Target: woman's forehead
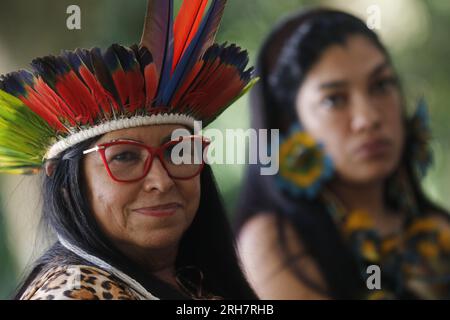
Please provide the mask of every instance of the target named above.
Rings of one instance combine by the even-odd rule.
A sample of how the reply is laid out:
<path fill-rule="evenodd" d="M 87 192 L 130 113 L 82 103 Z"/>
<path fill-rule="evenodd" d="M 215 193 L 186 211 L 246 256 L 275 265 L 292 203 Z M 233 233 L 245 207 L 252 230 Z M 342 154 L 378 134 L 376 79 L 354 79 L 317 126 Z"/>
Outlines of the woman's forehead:
<path fill-rule="evenodd" d="M 379 50 L 376 46 L 367 39 L 362 36 L 353 36 L 348 38 L 346 42 L 342 45 L 339 44 L 331 46 L 327 49 L 314 67 L 310 70 L 310 74 L 315 74 L 319 81 L 328 80 L 331 78 L 336 78 L 336 80 L 348 78 L 368 78 L 380 65 L 384 65 L 389 68 L 385 54 Z"/>
<path fill-rule="evenodd" d="M 96 143 L 103 143 L 108 142 L 112 140 L 123 139 L 129 139 L 139 141 L 143 143 L 150 144 L 158 144 L 169 139 L 173 132 L 178 129 L 183 129 L 188 131 L 185 132 L 189 132 L 188 128 L 182 125 L 174 124 L 166 124 L 162 125 L 157 125 L 145 126 L 123 129 L 110 132 L 102 136 Z"/>

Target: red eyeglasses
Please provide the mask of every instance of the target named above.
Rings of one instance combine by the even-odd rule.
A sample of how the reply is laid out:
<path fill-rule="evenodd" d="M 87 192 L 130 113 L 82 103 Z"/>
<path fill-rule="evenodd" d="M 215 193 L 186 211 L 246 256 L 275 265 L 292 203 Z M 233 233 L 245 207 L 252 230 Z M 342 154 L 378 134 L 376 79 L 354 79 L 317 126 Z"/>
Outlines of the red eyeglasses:
<path fill-rule="evenodd" d="M 83 154 L 99 151 L 105 167 L 108 173 L 113 180 L 119 182 L 134 182 L 144 178 L 148 173 L 156 155 L 169 176 L 174 179 L 180 179 L 185 180 L 193 178 L 201 172 L 204 166 L 204 160 L 203 156 L 207 147 L 211 141 L 205 137 L 192 135 L 194 136 L 183 136 L 176 140 L 172 140 L 158 147 L 153 147 L 133 141 L 125 140 L 119 140 L 97 145 L 93 148 L 83 151 Z"/>

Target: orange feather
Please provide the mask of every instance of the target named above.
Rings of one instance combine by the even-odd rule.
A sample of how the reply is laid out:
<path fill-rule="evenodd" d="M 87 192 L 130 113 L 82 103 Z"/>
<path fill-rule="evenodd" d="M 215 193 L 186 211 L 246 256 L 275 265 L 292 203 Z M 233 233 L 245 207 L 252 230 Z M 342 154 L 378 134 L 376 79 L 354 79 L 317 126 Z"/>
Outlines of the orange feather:
<path fill-rule="evenodd" d="M 194 37 L 200 25 L 208 0 L 184 0 L 175 21 L 174 28 L 174 56 L 172 70 L 173 72 L 181 57 Z"/>

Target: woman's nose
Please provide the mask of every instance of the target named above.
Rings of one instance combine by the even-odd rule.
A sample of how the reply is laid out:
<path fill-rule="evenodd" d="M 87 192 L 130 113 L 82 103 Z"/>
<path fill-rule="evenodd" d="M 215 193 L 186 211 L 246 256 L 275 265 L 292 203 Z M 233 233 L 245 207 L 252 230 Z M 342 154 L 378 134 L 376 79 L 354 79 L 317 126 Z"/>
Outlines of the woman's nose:
<path fill-rule="evenodd" d="M 352 127 L 353 131 L 358 132 L 372 131 L 378 129 L 381 124 L 381 116 L 380 111 L 376 104 L 372 103 L 369 98 L 359 98 L 355 103 L 352 109 Z"/>
<path fill-rule="evenodd" d="M 147 191 L 157 190 L 160 192 L 166 192 L 170 190 L 174 186 L 174 182 L 162 164 L 158 157 L 155 157 L 152 162 L 151 166 L 147 174 L 144 179 L 144 189 Z"/>

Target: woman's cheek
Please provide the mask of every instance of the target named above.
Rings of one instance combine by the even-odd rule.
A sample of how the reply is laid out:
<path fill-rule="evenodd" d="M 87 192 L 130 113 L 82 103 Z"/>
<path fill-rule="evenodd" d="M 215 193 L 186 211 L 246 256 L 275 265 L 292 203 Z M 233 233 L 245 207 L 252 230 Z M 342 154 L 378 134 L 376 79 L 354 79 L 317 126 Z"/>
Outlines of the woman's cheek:
<path fill-rule="evenodd" d="M 185 181 L 184 180 L 180 186 L 182 195 L 186 204 L 187 211 L 186 213 L 189 217 L 192 220 L 196 213 L 198 209 L 200 200 L 201 192 L 200 178 L 198 176 L 193 179 Z"/>
<path fill-rule="evenodd" d="M 123 230 L 126 225 L 126 200 L 125 190 L 120 193 L 113 192 L 106 187 L 102 188 L 95 189 L 95 195 L 93 198 L 94 215 L 99 222 L 110 235 Z"/>

